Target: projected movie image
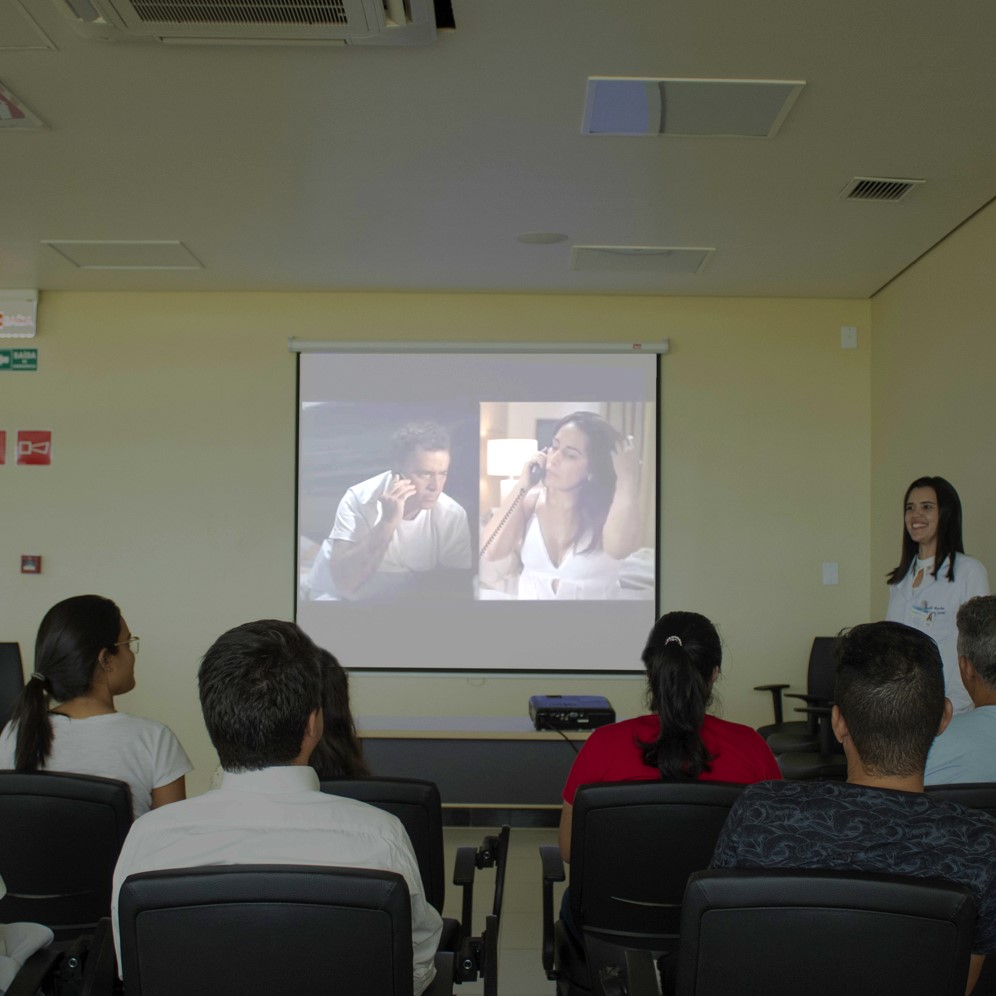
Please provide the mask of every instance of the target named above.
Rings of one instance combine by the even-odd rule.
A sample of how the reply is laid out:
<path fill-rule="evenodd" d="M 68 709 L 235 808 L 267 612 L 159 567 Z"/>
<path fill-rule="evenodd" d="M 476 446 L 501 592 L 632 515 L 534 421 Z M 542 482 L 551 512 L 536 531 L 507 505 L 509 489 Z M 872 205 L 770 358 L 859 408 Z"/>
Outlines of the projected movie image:
<path fill-rule="evenodd" d="M 297 403 L 295 621 L 351 670 L 482 672 L 627 672 L 642 668 L 637 650 L 655 620 L 661 568 L 658 535 L 658 358 L 648 353 L 367 351 L 358 348 L 337 352 L 307 352 L 300 355 Z"/>
<path fill-rule="evenodd" d="M 468 506 L 476 513 L 474 487 L 477 470 L 477 412 L 475 406 L 460 404 L 407 405 L 327 402 L 308 405 L 305 414 L 311 446 L 302 455 L 308 482 L 308 505 L 302 511 L 311 540 L 302 540 L 300 598 L 310 601 L 429 599 L 472 598 L 473 556 Z"/>
<path fill-rule="evenodd" d="M 654 506 L 651 481 L 643 488 L 642 466 L 654 467 L 653 406 L 640 402 L 493 402 L 480 405 L 484 453 L 482 471 L 478 598 L 482 600 L 559 601 L 634 599 L 654 600 Z"/>

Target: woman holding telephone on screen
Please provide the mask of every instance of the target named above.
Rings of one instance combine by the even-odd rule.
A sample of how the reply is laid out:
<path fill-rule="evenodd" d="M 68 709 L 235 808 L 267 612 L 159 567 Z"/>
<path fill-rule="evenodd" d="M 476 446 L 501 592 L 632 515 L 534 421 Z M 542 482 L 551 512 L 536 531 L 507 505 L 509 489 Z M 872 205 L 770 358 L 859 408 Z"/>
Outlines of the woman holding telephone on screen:
<path fill-rule="evenodd" d="M 620 597 L 620 563 L 640 546 L 639 464 L 632 437 L 625 437 L 599 415 L 580 410 L 562 418 L 555 426 L 551 445 L 528 460 L 516 485 L 481 533 L 481 584 L 522 600 L 600 600 Z"/>

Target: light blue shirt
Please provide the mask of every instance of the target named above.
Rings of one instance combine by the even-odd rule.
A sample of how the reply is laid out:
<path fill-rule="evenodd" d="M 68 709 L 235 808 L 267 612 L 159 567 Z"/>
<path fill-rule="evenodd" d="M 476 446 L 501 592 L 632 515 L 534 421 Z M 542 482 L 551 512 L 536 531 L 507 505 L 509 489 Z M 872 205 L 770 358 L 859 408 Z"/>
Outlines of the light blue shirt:
<path fill-rule="evenodd" d="M 936 738 L 928 756 L 925 775 L 925 784 L 942 784 L 984 782 L 996 782 L 996 706 L 984 706 L 953 717 L 945 732 Z"/>

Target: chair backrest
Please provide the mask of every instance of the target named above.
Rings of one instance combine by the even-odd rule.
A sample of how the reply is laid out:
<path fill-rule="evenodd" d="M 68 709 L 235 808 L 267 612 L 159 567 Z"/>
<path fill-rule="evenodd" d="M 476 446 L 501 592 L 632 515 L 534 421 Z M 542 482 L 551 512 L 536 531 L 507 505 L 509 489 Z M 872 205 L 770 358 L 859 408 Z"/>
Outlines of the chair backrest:
<path fill-rule="evenodd" d="M 91 776 L 47 772 L 21 773 L 0 771 L 0 844 L 7 895 L 0 903 L 0 922 L 26 921 L 42 923 L 54 930 L 59 939 L 75 936 L 109 914 L 113 871 L 132 820 L 130 789 L 125 782 Z"/>
<path fill-rule="evenodd" d="M 933 798 L 944 801 L 957 803 L 969 808 L 983 811 L 996 818 L 996 783 L 983 783 L 959 783 L 930 785 L 925 787 L 925 792 Z"/>
<path fill-rule="evenodd" d="M 230 865 L 148 872 L 128 877 L 120 890 L 118 910 L 122 973 L 127 996 L 174 996 L 178 993 L 238 993 L 242 996 L 270 996 L 274 993 L 361 993 L 365 996 L 411 996 L 413 989 L 413 961 L 409 894 L 403 878 L 396 873 L 366 869 L 281 865 Z"/>
<path fill-rule="evenodd" d="M 370 804 L 393 814 L 401 821 L 411 841 L 419 868 L 426 900 L 438 912 L 442 913 L 445 897 L 445 872 L 441 798 L 436 784 L 425 780 L 369 777 L 350 779 L 329 779 L 321 781 L 321 791 L 331 794 L 343 796 Z"/>
<path fill-rule="evenodd" d="M 836 677 L 836 660 L 834 654 L 838 637 L 815 637 L 811 649 L 807 674 L 807 694 L 831 702 L 833 702 Z"/>
<path fill-rule="evenodd" d="M 926 994 L 933 996 L 961 996 L 965 991 L 976 911 L 975 899 L 966 887 L 943 881 L 857 873 L 754 869 L 708 871 L 692 875 L 685 896 L 677 971 L 677 996 L 727 996 L 732 993 L 763 993 L 767 996 L 788 996 L 804 990 L 813 996 L 879 996 L 883 993 Z"/>
<path fill-rule="evenodd" d="M 650 946 L 659 938 L 678 936 L 681 904 L 689 874 L 709 866 L 715 844 L 730 808 L 743 790 L 743 785 L 712 782 L 671 783 L 655 782 L 621 782 L 582 786 L 575 796 L 572 818 L 570 881 L 571 914 L 588 941 L 592 936 L 617 941 L 624 935 Z"/>
<path fill-rule="evenodd" d="M 14 708 L 23 688 L 23 678 L 22 661 L 19 644 L 15 642 L 0 642 L 0 729 L 9 720 Z"/>

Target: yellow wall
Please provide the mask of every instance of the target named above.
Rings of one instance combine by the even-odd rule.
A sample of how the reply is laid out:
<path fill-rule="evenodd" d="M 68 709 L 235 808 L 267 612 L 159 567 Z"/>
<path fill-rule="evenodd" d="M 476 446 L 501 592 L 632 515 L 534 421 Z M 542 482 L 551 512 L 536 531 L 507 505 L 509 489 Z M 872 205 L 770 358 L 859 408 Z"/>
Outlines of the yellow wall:
<path fill-rule="evenodd" d="M 768 702 L 750 686 L 769 680 L 802 682 L 810 639 L 866 618 L 871 596 L 868 573 L 870 472 L 870 306 L 860 301 L 706 299 L 484 295 L 90 294 L 45 292 L 39 312 L 39 373 L 0 373 L 0 428 L 52 428 L 55 464 L 49 468 L 0 468 L 4 528 L 0 532 L 0 597 L 3 638 L 20 640 L 29 665 L 35 629 L 46 608 L 65 596 L 91 591 L 113 596 L 142 640 L 138 687 L 121 706 L 163 720 L 177 732 L 198 768 L 189 787 L 202 791 L 215 763 L 196 705 L 195 673 L 199 658 L 214 637 L 231 625 L 263 616 L 290 617 L 293 611 L 295 366 L 286 338 L 649 341 L 671 336 L 673 351 L 664 361 L 663 439 L 664 607 L 700 610 L 718 621 L 728 649 L 721 693 L 723 715 L 753 724 L 770 720 Z M 636 679 L 356 675 L 354 706 L 359 714 L 523 714 L 533 692 L 605 693 L 622 717 L 639 711 L 643 683 Z M 43 554 L 45 571 L 39 578 L 16 574 L 19 553 Z M 645 633 L 635 633 L 616 661 L 636 667 Z M 821 586 L 820 564 L 831 559 L 840 563 L 840 586 Z M 840 350 L 840 325 L 859 327 L 859 349 Z"/>
<path fill-rule="evenodd" d="M 902 530 L 902 498 L 910 482 L 921 475 L 943 475 L 957 488 L 963 503 L 965 551 L 981 560 L 990 572 L 990 583 L 996 582 L 996 463 L 992 438 L 996 417 L 996 280 L 993 269 L 993 247 L 996 242 L 996 204 L 977 215 L 873 299 L 872 407 L 872 616 L 881 617 L 887 603 L 886 572 L 898 563 Z"/>

